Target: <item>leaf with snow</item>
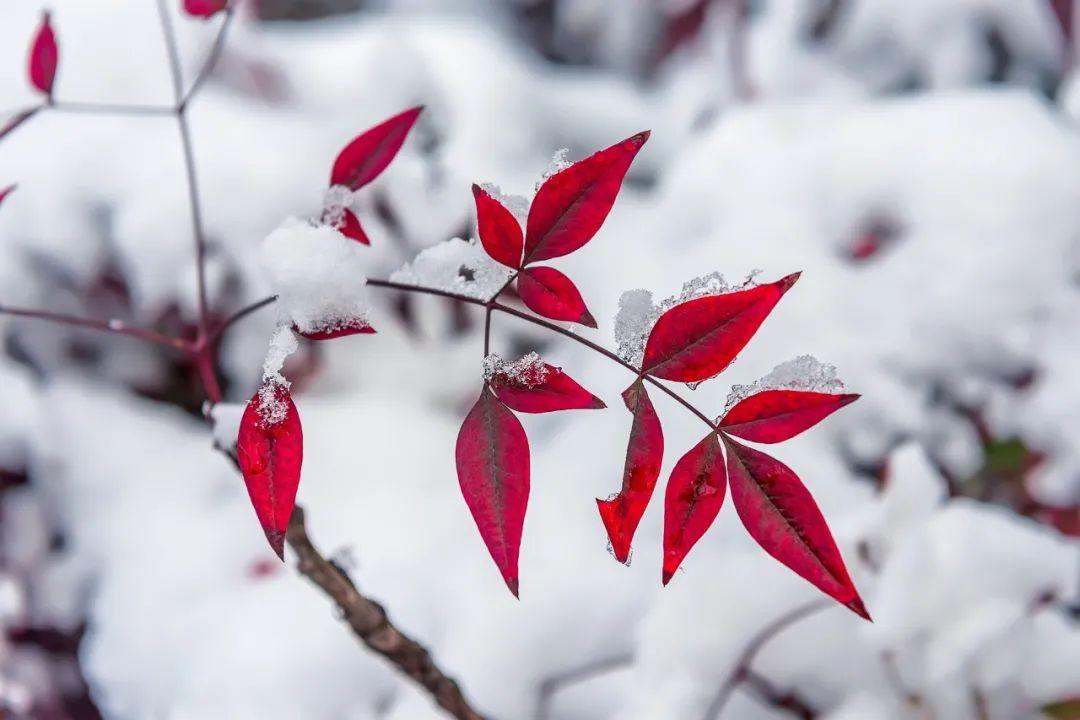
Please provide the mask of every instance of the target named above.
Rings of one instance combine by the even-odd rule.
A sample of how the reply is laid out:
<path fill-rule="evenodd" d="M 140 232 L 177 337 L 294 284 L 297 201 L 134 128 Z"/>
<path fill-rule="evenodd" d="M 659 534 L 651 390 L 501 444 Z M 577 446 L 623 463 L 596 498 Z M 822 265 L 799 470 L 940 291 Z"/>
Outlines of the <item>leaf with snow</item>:
<path fill-rule="evenodd" d="M 422 105 L 405 111 L 365 131 L 351 141 L 341 152 L 336 159 L 332 169 L 330 185 L 343 185 L 354 191 L 368 184 L 384 171 L 400 150 L 407 136 L 423 109 Z"/>
<path fill-rule="evenodd" d="M 715 376 L 728 366 L 753 336 L 780 299 L 800 276 L 796 273 L 775 282 L 729 293 L 696 298 L 670 308 L 658 318 L 649 335 L 642 363 L 642 371 L 657 378 L 686 382 L 700 382 Z"/>
<path fill-rule="evenodd" d="M 614 556 L 624 564 L 628 562 L 634 534 L 650 500 L 660 472 L 663 457 L 664 441 L 661 425 L 643 382 L 639 379 L 623 392 L 622 396 L 626 407 L 633 417 L 624 466 L 621 490 L 617 495 L 607 499 L 597 499 L 598 510 L 607 532 Z"/>
<path fill-rule="evenodd" d="M 370 245 L 370 241 L 359 220 L 355 214 L 347 208 L 342 211 L 342 220 L 340 224 L 337 228 L 344 236 L 365 245 Z"/>
<path fill-rule="evenodd" d="M 530 458 L 528 441 L 520 421 L 493 393 L 486 383 L 478 400 L 466 418 L 458 434 L 455 456 L 460 488 L 480 533 L 508 588 L 516 598 L 519 592 L 518 560 L 523 525 L 530 488 Z"/>
<path fill-rule="evenodd" d="M 597 327 L 596 321 L 588 310 L 577 288 L 569 278 L 554 268 L 542 266 L 534 266 L 521 271 L 517 278 L 517 290 L 522 301 L 529 309 L 546 318 L 563 321 L 574 322 L 593 328 Z"/>
<path fill-rule="evenodd" d="M 724 436 L 732 498 L 741 521 L 755 541 L 769 554 L 828 595 L 866 619 L 870 618 L 852 581 L 830 531 L 815 501 L 800 479 L 785 465 L 774 458 Z"/>
<path fill-rule="evenodd" d="M 680 459 L 673 470 L 666 489 L 663 552 L 662 582 L 666 586 L 692 548 L 710 527 L 720 511 L 726 492 L 726 475 L 720 443 L 715 432 L 711 432 Z"/>
<path fill-rule="evenodd" d="M 184 10 L 188 15 L 195 17 L 208 18 L 226 9 L 229 0 L 184 0 L 183 4 Z"/>
<path fill-rule="evenodd" d="M 650 135 L 646 130 L 563 169 L 545 180 L 536 194 L 528 214 L 525 243 L 525 264 L 562 256 L 572 252 L 587 243 L 601 227 L 611 209 L 632 161 Z"/>
<path fill-rule="evenodd" d="M 472 187 L 477 213 L 478 234 L 482 245 L 491 258 L 502 264 L 515 269 L 520 267 L 524 240 L 520 224 L 514 215 L 498 200 L 475 183 Z"/>
<path fill-rule="evenodd" d="M 28 76 L 31 84 L 41 92 L 48 96 L 52 96 L 53 89 L 58 62 L 58 47 L 52 26 L 50 13 L 46 11 L 42 15 L 41 21 L 31 45 L 28 61 Z"/>
<path fill-rule="evenodd" d="M 511 276 L 512 270 L 492 260 L 478 243 L 455 238 L 424 249 L 408 264 L 391 274 L 390 280 L 399 283 L 424 287 L 460 294 L 486 301 L 490 299 L 505 286 Z"/>
<path fill-rule="evenodd" d="M 251 501 L 269 543 L 279 557 L 283 559 L 285 534 L 294 505 L 299 481 L 303 456 L 303 440 L 300 419 L 286 384 L 266 381 L 250 400 L 241 420 L 237 443 L 238 460 Z"/>
<path fill-rule="evenodd" d="M 529 413 L 541 413 L 577 409 L 602 409 L 606 407 L 604 403 L 585 389 L 559 368 L 545 363 L 534 351 L 513 362 L 506 362 L 496 354 L 489 355 L 484 362 L 484 375 L 498 399 L 514 411 Z"/>

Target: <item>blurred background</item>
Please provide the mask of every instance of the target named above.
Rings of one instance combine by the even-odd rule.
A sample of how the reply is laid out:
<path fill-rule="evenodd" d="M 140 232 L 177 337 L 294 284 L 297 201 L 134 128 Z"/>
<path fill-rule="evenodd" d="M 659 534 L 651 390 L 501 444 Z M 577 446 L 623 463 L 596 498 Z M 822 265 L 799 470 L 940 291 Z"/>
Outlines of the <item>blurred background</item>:
<path fill-rule="evenodd" d="M 587 247 L 556 264 L 575 280 L 601 327 L 586 336 L 610 348 L 620 293 L 642 287 L 663 298 L 691 278 L 718 270 L 735 283 L 756 269 L 768 280 L 802 269 L 801 280 L 726 374 L 685 394 L 709 416 L 721 414 L 728 389 L 803 353 L 834 365 L 859 402 L 775 451 L 815 493 L 875 623 L 833 606 L 753 544 L 728 506 L 666 590 L 660 587 L 660 488 L 638 531 L 630 568 L 611 559 L 594 501 L 619 489 L 630 418 L 617 398 L 633 377 L 604 358 L 507 316 L 495 316 L 494 349 L 509 358 L 536 349 L 608 402 L 609 411 L 523 417 L 532 447 L 533 487 L 521 558 L 521 602 L 508 595 L 460 497 L 452 460 L 456 432 L 481 383 L 482 316 L 441 299 L 373 293 L 375 334 L 303 346 L 286 367 L 304 425 L 307 455 L 299 494 L 314 541 L 435 655 L 480 710 L 499 720 L 696 720 L 810 717 L 830 720 L 1080 718 L 1080 112 L 1071 0 L 249 0 L 240 3 L 218 66 L 189 111 L 206 228 L 211 309 L 218 319 L 268 293 L 258 263 L 258 243 L 288 216 L 318 215 L 332 158 L 359 131 L 416 103 L 427 107 L 400 156 L 360 198 L 357 210 L 372 240 L 369 276 L 385 278 L 426 246 L 475 233 L 472 181 L 528 196 L 558 149 L 573 161 L 645 128 L 653 131 L 603 229 Z M 354 641 L 315 588 L 270 554 L 237 474 L 213 449 L 197 375 L 177 354 L 122 338 L 0 315 L 0 718 L 420 720 L 442 717 L 427 697 Z M 0 210 L 0 302 L 190 333 L 196 316 L 191 217 L 175 120 L 42 111 L 0 142 L 0 186 L 19 183 Z M 61 54 L 55 94 L 60 102 L 171 104 L 172 88 L 156 5 L 149 0 L 49 0 Z M 44 8 L 35 0 L 6 0 L 0 13 L 0 124 L 40 102 L 25 80 L 26 51 Z M 242 404 L 255 389 L 276 315 L 271 308 L 250 316 L 227 334 L 219 359 L 228 401 Z M 189 18 L 170 0 L 186 78 L 198 73 L 222 20 Z M 654 392 L 668 447 L 662 478 L 701 434 L 693 416 Z M 752 657 L 753 682 L 731 677 L 760 632 L 798 610 Z"/>

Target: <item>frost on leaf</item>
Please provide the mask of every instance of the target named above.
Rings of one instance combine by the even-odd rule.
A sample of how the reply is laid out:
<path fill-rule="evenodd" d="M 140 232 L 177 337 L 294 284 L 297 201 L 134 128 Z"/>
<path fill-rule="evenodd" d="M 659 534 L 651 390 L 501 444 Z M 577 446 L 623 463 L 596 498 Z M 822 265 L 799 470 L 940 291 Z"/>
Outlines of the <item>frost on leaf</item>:
<path fill-rule="evenodd" d="M 483 362 L 484 377 L 500 401 L 512 409 L 520 412 L 539 413 L 576 409 L 601 409 L 606 407 L 602 401 L 590 393 L 559 368 L 546 363 L 533 351 L 514 362 L 507 362 L 496 354 L 489 354 Z"/>
<path fill-rule="evenodd" d="M 463 496 L 479 531 L 508 588 L 517 598 L 519 590 L 518 560 L 523 525 L 530 489 L 530 461 L 528 441 L 521 423 L 485 384 L 478 400 L 464 421 L 457 439 L 455 455 L 458 479 Z"/>
<path fill-rule="evenodd" d="M 422 251 L 409 263 L 392 274 L 390 281 L 441 290 L 460 294 L 486 301 L 495 296 L 511 277 L 511 270 L 491 259 L 476 241 L 455 238 L 435 245 Z"/>
<path fill-rule="evenodd" d="M 664 441 L 660 422 L 642 381 L 638 380 L 623 393 L 622 397 L 633 418 L 626 454 L 620 493 L 606 499 L 597 499 L 598 510 L 607 532 L 612 552 L 617 560 L 625 564 L 629 562 L 632 540 L 654 490 L 660 471 L 663 457 Z"/>
<path fill-rule="evenodd" d="M 481 190 L 505 207 L 523 226 L 526 221 L 530 202 L 529 199 L 521 195 L 507 193 L 503 192 L 499 185 L 492 183 L 481 183 L 479 186 Z"/>
<path fill-rule="evenodd" d="M 31 83 L 36 89 L 48 96 L 52 95 L 58 61 L 58 48 L 49 13 L 44 12 L 31 46 L 28 61 L 28 76 Z"/>
<path fill-rule="evenodd" d="M 788 439 L 811 427 L 832 413 L 857 399 L 859 395 L 843 393 L 844 385 L 837 377 L 835 367 L 821 363 L 811 356 L 805 355 L 779 365 L 767 375 L 748 385 L 734 385 L 728 397 L 724 415 L 718 423 L 727 433 L 753 442 L 774 443 Z"/>
<path fill-rule="evenodd" d="M 264 240 L 261 249 L 261 261 L 273 291 L 278 297 L 279 310 L 284 320 L 296 327 L 301 334 L 318 339 L 371 331 L 364 273 L 365 254 L 363 248 L 328 225 L 318 225 L 290 218 Z"/>
<path fill-rule="evenodd" d="M 257 409 L 260 420 L 267 425 L 279 424 L 285 417 L 288 411 L 288 404 L 281 401 L 279 390 L 289 391 L 290 383 L 281 372 L 286 360 L 299 347 L 290 326 L 281 326 L 275 332 L 271 339 L 264 362 L 262 372 L 262 384 L 257 394 L 259 401 Z"/>
<path fill-rule="evenodd" d="M 665 497 L 662 582 L 667 585 L 688 553 L 710 527 L 717 516 L 725 498 L 727 481 L 720 443 L 715 432 L 711 432 L 678 461 L 668 482 Z"/>
<path fill-rule="evenodd" d="M 555 151 L 549 164 L 542 174 L 541 179 L 535 184 L 534 193 L 538 192 L 540 188 L 547 179 L 568 168 L 573 164 L 567 157 L 569 154 L 569 148 L 562 148 Z"/>
<path fill-rule="evenodd" d="M 740 444 L 724 436 L 732 498 L 741 521 L 754 540 L 769 554 L 828 595 L 866 619 L 870 618 L 849 575 L 830 531 L 815 501 L 800 479 L 784 464 L 766 454 Z"/>

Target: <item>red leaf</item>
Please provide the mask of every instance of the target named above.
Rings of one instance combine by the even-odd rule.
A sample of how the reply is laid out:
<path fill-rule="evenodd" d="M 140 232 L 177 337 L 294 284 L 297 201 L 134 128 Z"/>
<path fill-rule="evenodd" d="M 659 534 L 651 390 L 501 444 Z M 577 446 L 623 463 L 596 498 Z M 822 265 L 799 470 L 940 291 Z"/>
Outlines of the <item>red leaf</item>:
<path fill-rule="evenodd" d="M 550 267 L 541 266 L 523 269 L 517 277 L 517 289 L 522 302 L 530 309 L 540 315 L 555 320 L 576 322 L 592 328 L 597 328 L 596 321 L 588 310 L 577 288 L 569 278 L 559 271 Z"/>
<path fill-rule="evenodd" d="M 490 380 L 491 387 L 499 400 L 513 410 L 528 413 L 543 413 L 563 410 L 582 409 L 602 409 L 607 407 L 601 400 L 590 393 L 559 368 L 543 363 L 535 378 L 521 377 L 512 377 L 505 373 L 496 373 Z"/>
<path fill-rule="evenodd" d="M 183 6 L 186 13 L 192 16 L 197 17 L 208 18 L 225 9 L 229 0 L 184 0 Z"/>
<path fill-rule="evenodd" d="M 238 460 L 250 498 L 270 545 L 279 557 L 283 559 L 285 534 L 294 505 L 300 476 L 303 454 L 303 439 L 300 418 L 287 389 L 279 385 L 264 385 L 250 400 L 242 417 L 237 444 Z"/>
<path fill-rule="evenodd" d="M 870 618 L 848 574 L 842 558 L 829 529 L 815 501 L 800 479 L 786 466 L 770 456 L 736 442 L 725 436 L 732 498 L 741 521 L 755 541 L 772 556 L 825 593 L 866 619 Z"/>
<path fill-rule="evenodd" d="M 684 382 L 699 382 L 715 376 L 729 365 L 752 337 L 780 299 L 799 277 L 799 272 L 772 283 L 734 292 L 689 300 L 673 307 L 660 316 L 652 329 L 647 342 L 642 367 L 643 372 L 658 378 Z"/>
<path fill-rule="evenodd" d="M 17 186 L 16 184 L 13 184 L 1 190 L 0 191 L 0 204 L 2 204 L 4 200 L 9 194 L 15 190 Z"/>
<path fill-rule="evenodd" d="M 622 394 L 625 405 L 633 416 L 623 473 L 621 492 L 613 498 L 605 500 L 597 499 L 597 505 L 616 559 L 623 563 L 628 561 L 633 537 L 650 499 L 660 472 L 663 457 L 664 441 L 660 422 L 643 383 L 640 378 Z"/>
<path fill-rule="evenodd" d="M 334 163 L 330 180 L 330 185 L 344 185 L 355 191 L 369 183 L 385 170 L 401 148 L 409 132 L 424 107 L 418 106 L 403 112 L 366 131 L 355 138 L 341 151 Z"/>
<path fill-rule="evenodd" d="M 715 432 L 711 432 L 678 461 L 668 482 L 665 501 L 664 548 L 662 582 L 666 586 L 692 547 L 698 542 L 714 521 L 723 503 L 726 491 L 726 480 L 722 452 Z"/>
<path fill-rule="evenodd" d="M 370 240 L 363 229 L 356 215 L 346 207 L 343 211 L 343 217 L 341 225 L 338 229 L 343 235 L 364 245 L 370 245 Z"/>
<path fill-rule="evenodd" d="M 727 433 L 749 441 L 763 443 L 777 443 L 795 436 L 813 426 L 835 411 L 853 402 L 861 396 L 857 394 L 836 394 L 791 390 L 766 390 L 745 398 L 733 406 L 725 415 L 719 424 Z"/>
<path fill-rule="evenodd" d="M 528 215 L 525 245 L 525 262 L 529 263 L 563 256 L 585 245 L 600 228 L 612 207 L 626 173 L 635 156 L 647 140 L 650 133 L 645 131 L 603 150 L 551 176 L 542 184 L 533 201 Z"/>
<path fill-rule="evenodd" d="M 521 424 L 512 412 L 496 398 L 486 384 L 480 397 L 466 418 L 459 432 L 456 447 L 456 464 L 460 487 L 482 537 L 511 592 L 517 597 L 519 588 L 518 561 L 522 530 L 530 488 L 530 461 L 528 440 Z"/>
<path fill-rule="evenodd" d="M 498 262 L 512 268 L 518 268 L 521 264 L 523 244 L 523 237 L 520 225 L 514 215 L 498 201 L 477 185 L 473 184 L 472 189 L 476 205 L 478 222 L 478 232 L 481 243 L 489 256 Z"/>
<path fill-rule="evenodd" d="M 58 49 L 54 33 L 51 24 L 49 12 L 44 12 L 39 26 L 31 46 L 28 62 L 28 73 L 31 84 L 44 94 L 51 96 L 58 62 Z"/>
<path fill-rule="evenodd" d="M 9 119 L 0 129 L 0 141 L 36 114 L 42 108 L 38 107 L 34 107 L 19 112 Z"/>
<path fill-rule="evenodd" d="M 303 332 L 294 324 L 292 330 L 296 333 L 309 340 L 318 341 L 328 340 L 358 334 L 375 334 L 376 332 L 374 328 L 365 322 L 356 322 L 328 329 L 307 332 Z"/>

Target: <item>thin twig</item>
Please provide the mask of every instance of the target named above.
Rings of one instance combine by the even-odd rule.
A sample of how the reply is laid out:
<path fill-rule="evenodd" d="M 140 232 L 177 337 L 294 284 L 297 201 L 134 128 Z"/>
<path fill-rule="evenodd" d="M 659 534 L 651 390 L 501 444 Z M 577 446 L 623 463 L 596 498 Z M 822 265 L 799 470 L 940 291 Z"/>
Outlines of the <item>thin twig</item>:
<path fill-rule="evenodd" d="M 182 83 L 182 67 L 178 48 L 172 22 L 171 15 L 165 0 L 157 0 L 157 10 L 165 44 L 176 107 L 172 112 L 177 113 L 183 96 Z"/>
<path fill-rule="evenodd" d="M 185 112 L 190 102 L 211 74 L 223 50 L 228 29 L 234 16 L 233 8 L 231 6 L 226 8 L 223 19 L 211 49 L 203 65 L 188 91 L 179 102 L 177 108 L 180 113 Z"/>
<path fill-rule="evenodd" d="M 630 665 L 634 657 L 632 653 L 627 652 L 600 659 L 570 670 L 552 675 L 541 682 L 538 689 L 538 700 L 533 720 L 550 720 L 551 703 L 555 695 L 565 687 L 571 685 L 589 680 Z"/>
<path fill-rule="evenodd" d="M 254 303 L 248 305 L 242 308 L 231 315 L 214 329 L 212 331 L 209 336 L 209 341 L 212 343 L 217 341 L 232 325 L 251 314 L 259 310 L 272 304 L 277 300 L 277 296 L 270 296 Z"/>
<path fill-rule="evenodd" d="M 42 310 L 3 306 L 0 306 L 0 315 L 5 315 L 46 321 L 52 323 L 88 329 L 108 333 L 132 337 L 155 344 L 189 352 L 191 347 L 187 341 L 162 334 L 150 329 L 132 326 L 117 320 L 103 321 Z"/>
<path fill-rule="evenodd" d="M 44 107 L 58 112 L 85 114 L 101 114 L 127 116 L 142 116 L 165 117 L 176 115 L 176 107 L 132 104 L 116 104 L 77 102 L 55 101 Z"/>
<path fill-rule="evenodd" d="M 472 708 L 457 683 L 438 667 L 427 649 L 403 633 L 391 622 L 382 606 L 362 594 L 344 570 L 333 562 L 324 558 L 314 546 L 306 532 L 304 511 L 298 504 L 291 515 L 286 537 L 289 544 L 298 557 L 296 568 L 333 601 L 356 636 L 369 648 L 383 657 L 426 690 L 437 704 L 458 720 L 484 720 L 482 715 Z"/>

